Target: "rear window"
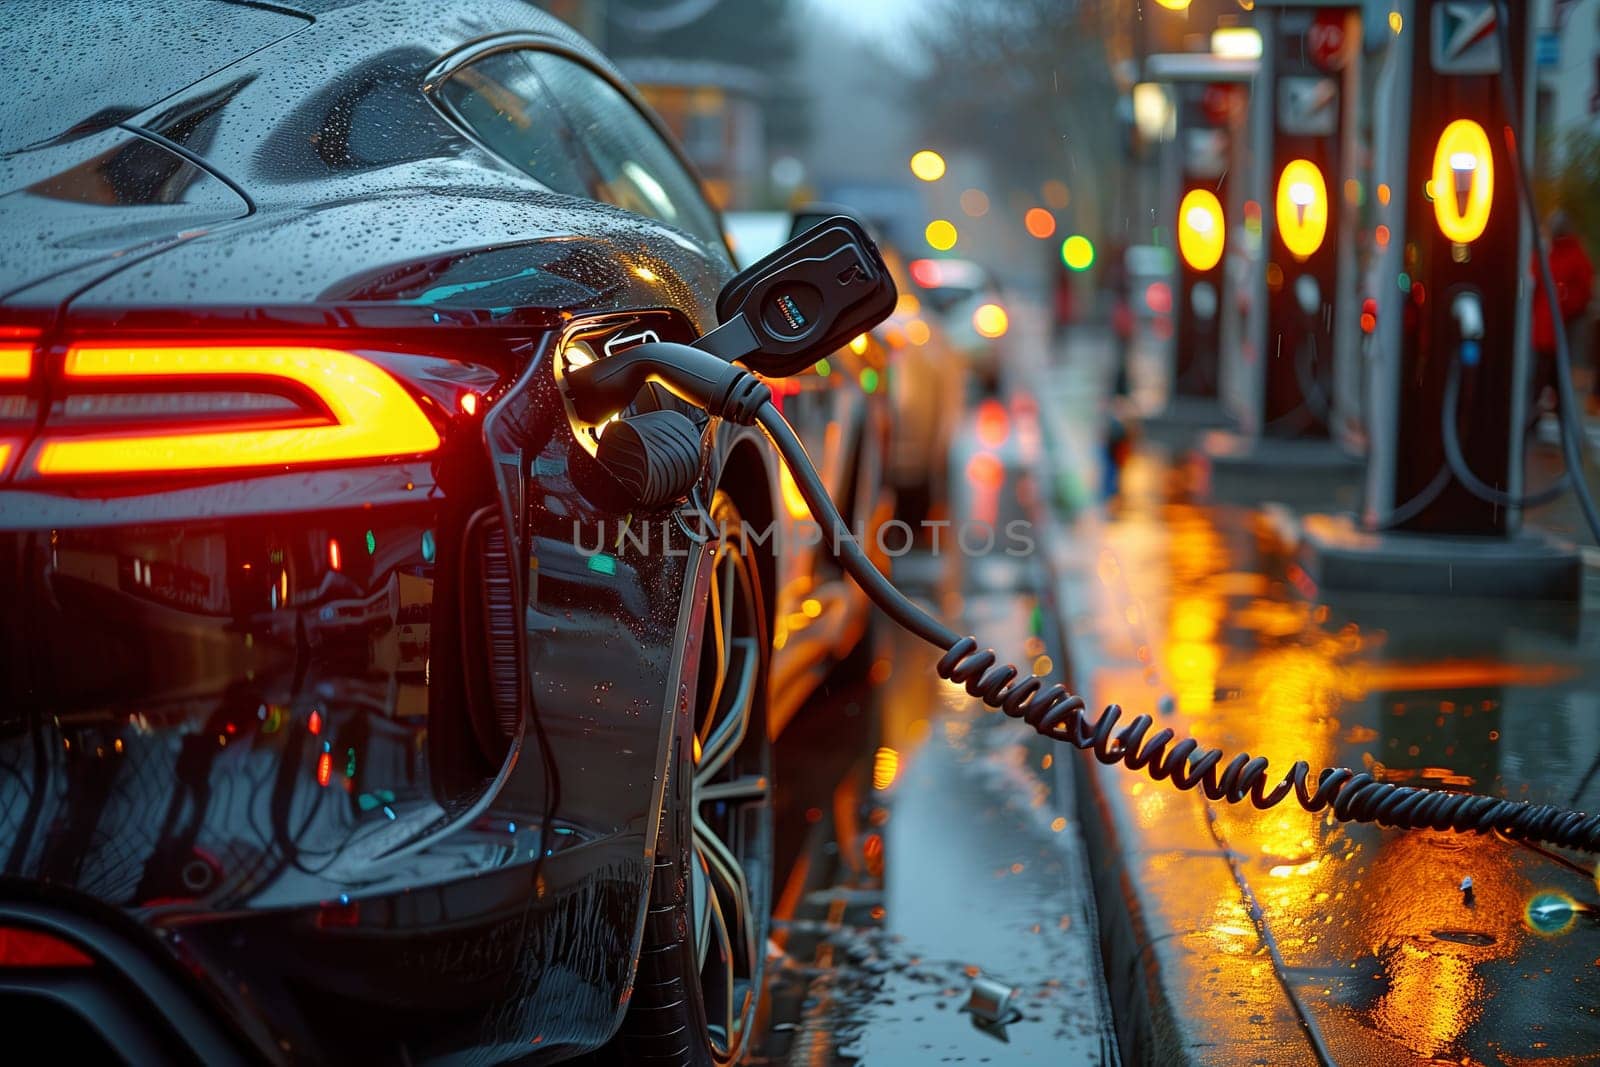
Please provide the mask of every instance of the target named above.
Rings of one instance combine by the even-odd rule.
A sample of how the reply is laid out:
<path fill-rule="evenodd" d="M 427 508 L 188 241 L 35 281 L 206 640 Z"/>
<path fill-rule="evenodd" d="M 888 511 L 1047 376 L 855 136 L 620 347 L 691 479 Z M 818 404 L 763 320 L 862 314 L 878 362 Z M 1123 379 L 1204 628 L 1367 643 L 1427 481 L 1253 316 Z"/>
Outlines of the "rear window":
<path fill-rule="evenodd" d="M 80 132 L 89 132 L 120 122 L 247 55 L 307 25 L 308 19 L 280 11 L 210 0 L 5 0 L 0 27 L 0 54 L 7 56 L 8 77 L 6 113 L 0 124 L 0 154 L 11 153 Z"/>

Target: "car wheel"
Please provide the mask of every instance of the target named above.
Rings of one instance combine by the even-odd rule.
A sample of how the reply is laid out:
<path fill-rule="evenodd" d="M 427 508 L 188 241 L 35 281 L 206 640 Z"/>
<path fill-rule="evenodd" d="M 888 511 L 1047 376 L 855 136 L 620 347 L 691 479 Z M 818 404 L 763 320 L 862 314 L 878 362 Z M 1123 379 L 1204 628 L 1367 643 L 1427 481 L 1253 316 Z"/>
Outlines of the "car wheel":
<path fill-rule="evenodd" d="M 710 510 L 716 532 L 706 564 L 711 570 L 693 699 L 679 719 L 665 790 L 647 921 L 630 1010 L 625 1023 L 624 1046 L 632 1061 L 684 1065 L 728 1064 L 741 1058 L 761 992 L 771 910 L 772 814 L 771 744 L 766 723 L 770 649 L 758 570 L 736 507 L 726 494 L 717 492 Z"/>

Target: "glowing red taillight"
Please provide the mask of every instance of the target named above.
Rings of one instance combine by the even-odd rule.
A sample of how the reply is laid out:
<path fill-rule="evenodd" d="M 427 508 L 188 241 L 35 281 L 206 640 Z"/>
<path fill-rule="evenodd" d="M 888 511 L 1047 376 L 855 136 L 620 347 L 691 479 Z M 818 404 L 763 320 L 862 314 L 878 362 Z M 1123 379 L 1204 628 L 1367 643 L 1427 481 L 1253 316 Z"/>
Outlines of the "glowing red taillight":
<path fill-rule="evenodd" d="M 0 478 L 4 478 L 24 441 L 24 435 L 31 427 L 34 415 L 33 402 L 26 392 L 32 373 L 36 330 L 27 327 L 3 326 L 0 330 Z"/>
<path fill-rule="evenodd" d="M 84 342 L 66 349 L 55 394 L 63 399 L 39 438 L 27 451 L 18 468 L 18 479 L 52 479 L 264 468 L 421 455 L 439 448 L 439 434 L 414 397 L 384 368 L 352 352 L 326 347 L 275 345 L 135 345 Z"/>
<path fill-rule="evenodd" d="M 0 926 L 0 968 L 33 968 L 90 967 L 94 962 L 88 955 L 73 945 L 51 935 L 32 929 Z"/>

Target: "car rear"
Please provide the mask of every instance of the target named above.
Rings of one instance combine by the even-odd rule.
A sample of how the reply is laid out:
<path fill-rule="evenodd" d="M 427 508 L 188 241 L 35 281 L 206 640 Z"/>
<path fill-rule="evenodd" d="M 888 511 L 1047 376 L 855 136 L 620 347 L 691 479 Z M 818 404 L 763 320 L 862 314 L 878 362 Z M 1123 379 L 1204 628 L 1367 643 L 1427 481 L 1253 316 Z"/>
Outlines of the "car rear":
<path fill-rule="evenodd" d="M 130 1040 L 123 1021 L 150 1016 L 141 971 L 175 965 L 194 1005 L 237 999 L 226 978 L 229 915 L 297 912 L 308 929 L 343 920 L 342 894 L 370 877 L 374 858 L 424 836 L 497 774 L 523 721 L 504 507 L 483 440 L 482 415 L 524 351 L 456 340 L 437 325 L 328 330 L 197 311 L 55 319 L 52 309 L 0 308 L 0 567 L 8 591 L 0 610 L 0 860 L 0 1017 L 24 1017 L 44 990 L 55 1012 L 115 1048 Z M 45 944 L 50 983 L 16 980 L 38 969 L 16 944 Z M 290 1040 L 305 1049 L 328 1047 L 309 1024 Z M 168 1033 L 148 1040 L 175 1042 L 198 1057 L 202 1044 Z M 278 1018 L 269 1043 L 296 1027 Z"/>

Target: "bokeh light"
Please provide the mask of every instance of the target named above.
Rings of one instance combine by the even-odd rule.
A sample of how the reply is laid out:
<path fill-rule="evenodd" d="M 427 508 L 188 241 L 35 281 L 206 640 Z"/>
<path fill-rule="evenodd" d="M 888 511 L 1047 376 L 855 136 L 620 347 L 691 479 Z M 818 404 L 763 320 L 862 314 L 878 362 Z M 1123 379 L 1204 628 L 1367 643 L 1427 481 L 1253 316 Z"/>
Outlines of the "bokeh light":
<path fill-rule="evenodd" d="M 1080 234 L 1074 234 L 1064 240 L 1061 250 L 1062 260 L 1069 269 L 1076 271 L 1086 271 L 1093 264 L 1095 257 L 1095 250 L 1091 240 Z"/>
<path fill-rule="evenodd" d="M 968 188 L 961 193 L 959 199 L 960 206 L 963 212 L 970 217 L 977 218 L 987 215 L 990 205 L 989 197 L 982 190 L 975 188 Z"/>
<path fill-rule="evenodd" d="M 1004 336 L 1009 327 L 1008 315 L 1004 308 L 994 303 L 985 303 L 976 308 L 972 317 L 973 328 L 984 338 L 995 339 Z"/>
<path fill-rule="evenodd" d="M 923 181 L 932 182 L 939 180 L 946 173 L 946 164 L 944 158 L 938 153 L 929 149 L 924 149 L 913 154 L 910 160 L 910 168 L 915 177 Z"/>
<path fill-rule="evenodd" d="M 1051 212 L 1043 208 L 1035 207 L 1029 209 L 1024 215 L 1024 226 L 1030 236 L 1039 239 L 1049 239 L 1056 231 L 1056 221 Z"/>
<path fill-rule="evenodd" d="M 1578 907 L 1577 903 L 1567 894 L 1557 891 L 1551 891 L 1538 894 L 1531 898 L 1526 906 L 1524 917 L 1529 928 L 1542 936 L 1553 937 L 1567 933 L 1575 926 Z"/>
<path fill-rule="evenodd" d="M 1046 206 L 1056 211 L 1065 210 L 1070 204 L 1071 196 L 1070 191 L 1064 182 L 1056 179 L 1051 179 L 1044 182 L 1041 188 L 1042 198 Z"/>
<path fill-rule="evenodd" d="M 945 219 L 935 219 L 928 224 L 925 230 L 925 239 L 929 246 L 939 251 L 947 251 L 956 245 L 958 238 L 958 232 L 953 223 Z"/>

